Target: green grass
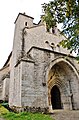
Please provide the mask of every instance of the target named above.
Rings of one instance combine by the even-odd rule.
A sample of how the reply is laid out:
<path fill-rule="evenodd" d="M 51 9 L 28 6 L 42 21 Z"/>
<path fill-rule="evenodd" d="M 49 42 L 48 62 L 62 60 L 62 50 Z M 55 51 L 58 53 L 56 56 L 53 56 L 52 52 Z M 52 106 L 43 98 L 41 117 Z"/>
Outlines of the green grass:
<path fill-rule="evenodd" d="M 36 113 L 35 114 L 31 113 L 22 112 L 17 114 L 15 113 L 9 113 L 4 115 L 3 117 L 7 120 L 52 120 L 52 118 L 50 118 L 50 116 L 42 114 Z"/>
<path fill-rule="evenodd" d="M 39 113 L 35 113 L 23 112 L 18 113 L 10 112 L 5 108 L 4 107 L 0 105 L 0 116 L 4 118 L 6 119 L 4 120 L 55 120 L 53 119 L 48 115 Z"/>

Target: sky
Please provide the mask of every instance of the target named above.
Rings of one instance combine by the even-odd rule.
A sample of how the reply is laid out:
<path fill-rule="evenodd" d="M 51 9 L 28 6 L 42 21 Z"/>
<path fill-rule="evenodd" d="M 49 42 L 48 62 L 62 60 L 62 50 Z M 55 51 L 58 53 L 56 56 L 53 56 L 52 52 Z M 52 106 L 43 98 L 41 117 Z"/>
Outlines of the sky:
<path fill-rule="evenodd" d="M 5 63 L 9 55 L 12 50 L 13 40 L 14 34 L 14 30 L 15 26 L 14 22 L 19 12 L 20 13 L 24 13 L 24 12 L 28 15 L 34 17 L 34 22 L 37 23 L 38 23 L 40 19 L 40 15 L 42 15 L 42 9 L 41 4 L 46 3 L 50 2 L 48 1 L 50 0 L 1 0 L 0 3 L 0 68 L 2 68 L 2 67 Z"/>

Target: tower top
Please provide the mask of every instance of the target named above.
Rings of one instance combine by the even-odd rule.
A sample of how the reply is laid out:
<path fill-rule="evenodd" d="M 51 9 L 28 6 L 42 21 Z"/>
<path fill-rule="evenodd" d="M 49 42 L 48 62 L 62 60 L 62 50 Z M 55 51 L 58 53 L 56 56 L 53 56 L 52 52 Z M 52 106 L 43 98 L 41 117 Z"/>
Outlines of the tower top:
<path fill-rule="evenodd" d="M 29 18 L 34 19 L 34 18 L 25 14 L 25 12 L 23 13 L 19 13 L 14 23 L 16 23 L 16 22 L 18 19 L 20 15 L 22 15 Z"/>

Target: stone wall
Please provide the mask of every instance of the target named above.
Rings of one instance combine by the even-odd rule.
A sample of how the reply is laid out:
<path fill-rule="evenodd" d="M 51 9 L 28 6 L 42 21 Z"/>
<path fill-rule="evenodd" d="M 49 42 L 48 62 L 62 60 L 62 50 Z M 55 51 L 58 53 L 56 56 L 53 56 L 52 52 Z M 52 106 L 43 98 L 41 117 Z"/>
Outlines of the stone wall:
<path fill-rule="evenodd" d="M 0 100 L 3 101 L 4 100 L 3 93 L 3 87 L 5 86 L 6 87 L 4 84 L 4 80 L 9 73 L 10 71 L 9 65 L 8 65 L 4 67 L 0 70 Z M 7 89 L 6 93 L 7 95 L 9 91 Z M 6 89 L 5 87 L 4 89 Z M 9 86 L 8 85 L 8 87 L 9 87 Z M 5 97 L 6 99 L 6 96 Z"/>
<path fill-rule="evenodd" d="M 25 52 L 27 53 L 28 50 L 33 46 L 39 47 L 42 48 L 47 48 L 45 49 L 57 51 L 61 53 L 64 53 L 69 54 L 69 51 L 67 49 L 63 48 L 60 46 L 58 46 L 59 42 L 64 39 L 65 39 L 65 37 L 61 35 L 60 36 L 60 32 L 58 30 L 56 34 L 50 33 L 51 32 L 46 32 L 45 27 L 43 24 L 41 25 L 36 26 L 38 27 L 29 28 L 25 28 L 26 34 L 24 37 L 25 39 Z"/>
<path fill-rule="evenodd" d="M 3 81 L 3 85 L 2 96 L 3 101 L 9 101 L 9 88 L 10 78 L 6 77 Z"/>
<path fill-rule="evenodd" d="M 20 108 L 21 104 L 21 80 L 22 76 L 21 78 L 22 74 L 22 71 L 21 73 L 22 69 L 21 64 L 17 64 L 19 65 L 15 66 L 11 69 L 10 78 L 9 92 L 9 103 L 10 107 L 15 106 L 19 106 Z"/>

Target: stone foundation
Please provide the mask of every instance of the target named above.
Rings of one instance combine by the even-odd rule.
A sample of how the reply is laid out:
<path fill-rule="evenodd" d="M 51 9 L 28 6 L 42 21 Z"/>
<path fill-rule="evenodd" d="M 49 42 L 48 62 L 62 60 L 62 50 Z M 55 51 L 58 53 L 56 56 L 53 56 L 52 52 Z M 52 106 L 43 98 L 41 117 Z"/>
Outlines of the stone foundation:
<path fill-rule="evenodd" d="M 23 111 L 27 112 L 38 113 L 48 113 L 49 112 L 49 108 L 48 107 L 46 108 L 34 107 L 27 107 L 29 106 L 23 107 L 18 107 L 14 106 L 10 108 L 15 112 L 25 112 Z"/>

